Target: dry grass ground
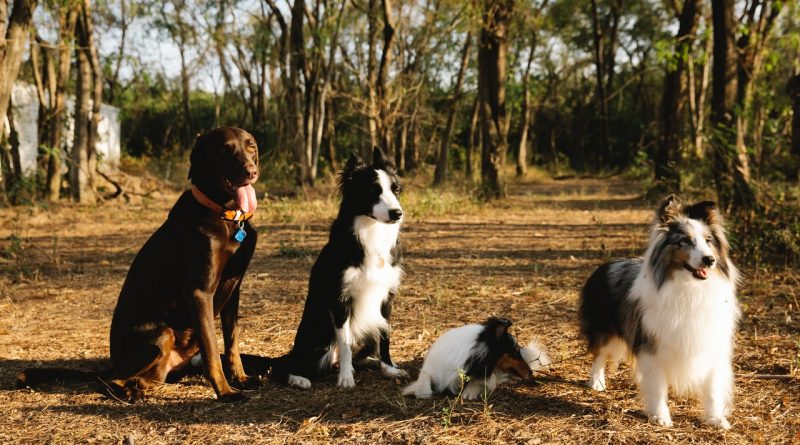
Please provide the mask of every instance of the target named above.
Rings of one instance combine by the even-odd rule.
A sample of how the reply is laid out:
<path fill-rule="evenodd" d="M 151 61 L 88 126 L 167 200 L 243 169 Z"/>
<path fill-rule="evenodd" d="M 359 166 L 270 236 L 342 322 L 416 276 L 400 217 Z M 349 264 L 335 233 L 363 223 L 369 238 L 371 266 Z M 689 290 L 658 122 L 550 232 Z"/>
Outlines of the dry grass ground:
<path fill-rule="evenodd" d="M 11 391 L 15 374 L 25 366 L 40 365 L 100 368 L 106 364 L 108 329 L 115 301 L 128 266 L 140 245 L 163 220 L 175 194 L 137 204 L 99 208 L 66 206 L 0 209 L 0 406 L 0 443 L 117 443 L 129 437 L 137 443 L 328 443 L 626 443 L 664 442 L 800 443 L 800 384 L 797 368 L 800 319 L 797 307 L 798 271 L 743 268 L 747 278 L 740 295 L 744 313 L 738 336 L 735 361 L 737 388 L 732 431 L 722 433 L 701 424 L 702 408 L 696 400 L 671 399 L 675 427 L 663 429 L 645 421 L 625 366 L 610 377 L 610 391 L 597 395 L 576 383 L 585 378 L 590 365 L 577 334 L 575 305 L 579 287 L 596 265 L 609 258 L 640 254 L 644 246 L 650 206 L 637 198 L 639 187 L 624 181 L 570 180 L 528 182 L 512 185 L 510 199 L 484 207 L 453 193 L 440 193 L 412 187 L 404 198 L 409 215 L 403 237 L 407 275 L 394 311 L 393 356 L 400 366 L 416 374 L 426 349 L 443 330 L 495 314 L 509 316 L 515 323 L 513 331 L 522 342 L 537 337 L 547 346 L 555 363 L 548 375 L 568 381 L 512 382 L 501 386 L 487 401 L 464 403 L 445 397 L 420 402 L 400 396 L 400 382 L 384 379 L 373 368 L 356 371 L 356 389 L 337 389 L 334 378 L 319 382 L 309 391 L 288 389 L 269 381 L 241 405 L 215 404 L 211 388 L 200 377 L 154 389 L 145 404 L 129 405 L 111 401 L 92 391 L 92 385 L 52 385 L 30 390 Z M 337 204 L 333 194 L 298 200 L 276 200 L 264 205 L 255 222 L 262 236 L 243 288 L 241 350 L 273 356 L 288 351 L 302 310 L 308 271 L 324 241 Z M 757 374 L 794 374 L 794 379 L 752 378 Z"/>

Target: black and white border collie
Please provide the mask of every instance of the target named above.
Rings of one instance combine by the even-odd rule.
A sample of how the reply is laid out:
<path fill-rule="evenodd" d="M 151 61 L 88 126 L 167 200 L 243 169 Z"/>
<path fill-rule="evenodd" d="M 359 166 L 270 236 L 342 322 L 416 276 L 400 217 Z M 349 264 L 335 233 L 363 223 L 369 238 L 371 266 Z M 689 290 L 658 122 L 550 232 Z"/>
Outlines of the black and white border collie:
<path fill-rule="evenodd" d="M 534 340 L 525 347 L 520 347 L 514 337 L 508 330 L 512 323 L 509 319 L 492 317 L 482 324 L 471 324 L 448 330 L 435 341 L 426 355 L 418 379 L 403 390 L 403 395 L 412 395 L 417 398 L 426 399 L 437 393 L 448 391 L 456 396 L 460 392 L 463 399 L 472 400 L 491 394 L 497 385 L 511 378 L 527 378 L 535 371 L 549 364 L 549 359 Z M 465 385 L 462 381 L 463 376 L 468 377 Z"/>
<path fill-rule="evenodd" d="M 704 406 L 706 423 L 725 429 L 731 428 L 726 416 L 731 407 L 734 379 L 732 369 L 733 341 L 740 313 L 736 297 L 738 273 L 729 257 L 729 250 L 722 219 L 713 202 L 707 201 L 685 206 L 673 195 L 664 200 L 657 209 L 650 235 L 649 245 L 643 258 L 621 260 L 604 264 L 591 275 L 582 291 L 579 310 L 581 331 L 588 341 L 588 348 L 595 358 L 588 385 L 599 392 L 606 388 L 604 368 L 607 361 L 617 362 L 625 358 L 626 353 L 632 353 L 636 360 L 636 379 L 639 383 L 641 399 L 649 419 L 663 426 L 670 426 L 672 422 L 667 402 L 668 388 L 679 394 L 693 393 L 701 396 Z"/>
<path fill-rule="evenodd" d="M 312 268 L 305 307 L 292 350 L 284 356 L 270 361 L 273 377 L 285 380 L 290 386 L 309 388 L 313 379 L 327 375 L 338 362 L 338 387 L 355 387 L 353 353 L 365 358 L 378 351 L 382 374 L 391 377 L 405 377 L 406 373 L 395 366 L 390 357 L 390 317 L 393 298 L 397 292 L 403 273 L 400 263 L 401 257 L 398 239 L 403 217 L 403 211 L 398 198 L 401 190 L 400 182 L 380 149 L 374 148 L 372 165 L 367 165 L 352 154 L 338 179 L 342 200 L 338 215 L 332 225 L 329 240 L 322 250 Z"/>

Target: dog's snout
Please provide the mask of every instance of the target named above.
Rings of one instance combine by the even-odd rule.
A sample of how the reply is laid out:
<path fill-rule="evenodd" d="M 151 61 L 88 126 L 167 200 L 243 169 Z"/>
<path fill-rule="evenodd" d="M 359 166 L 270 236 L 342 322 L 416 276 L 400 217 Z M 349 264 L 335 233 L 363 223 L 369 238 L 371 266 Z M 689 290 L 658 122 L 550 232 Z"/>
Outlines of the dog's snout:
<path fill-rule="evenodd" d="M 704 256 L 702 259 L 704 265 L 705 265 L 709 267 L 713 266 L 716 262 L 716 261 L 715 257 L 711 256 Z"/>
<path fill-rule="evenodd" d="M 248 179 L 252 180 L 256 178 L 258 176 L 259 170 L 258 172 L 258 167 L 253 164 L 249 164 L 251 165 L 247 165 L 246 169 L 248 177 Z"/>
<path fill-rule="evenodd" d="M 402 209 L 397 208 L 399 209 L 391 209 L 388 211 L 388 215 L 391 221 L 398 221 L 402 218 L 403 214 L 403 213 Z"/>

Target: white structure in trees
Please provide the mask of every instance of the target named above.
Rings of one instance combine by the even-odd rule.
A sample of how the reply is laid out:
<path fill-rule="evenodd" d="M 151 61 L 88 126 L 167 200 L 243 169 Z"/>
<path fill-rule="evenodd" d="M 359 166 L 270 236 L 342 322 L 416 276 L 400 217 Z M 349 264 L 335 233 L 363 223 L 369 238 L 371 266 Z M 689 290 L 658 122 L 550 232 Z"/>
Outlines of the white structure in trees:
<path fill-rule="evenodd" d="M 39 106 L 35 85 L 17 82 L 14 86 L 11 97 L 11 106 L 15 128 L 18 134 L 21 166 L 24 173 L 29 174 L 35 170 L 39 147 L 39 136 L 37 131 Z M 101 116 L 98 127 L 99 139 L 96 146 L 99 166 L 105 170 L 117 168 L 120 157 L 120 130 L 119 109 L 102 103 L 100 112 Z M 66 96 L 66 117 L 61 149 L 69 154 L 73 141 L 75 96 Z"/>

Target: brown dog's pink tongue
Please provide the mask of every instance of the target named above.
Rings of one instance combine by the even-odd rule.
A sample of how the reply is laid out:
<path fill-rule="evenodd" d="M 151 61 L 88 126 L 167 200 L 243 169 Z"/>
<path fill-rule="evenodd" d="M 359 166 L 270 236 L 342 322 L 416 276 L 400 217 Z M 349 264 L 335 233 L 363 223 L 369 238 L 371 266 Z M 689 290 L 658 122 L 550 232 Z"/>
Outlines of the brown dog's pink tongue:
<path fill-rule="evenodd" d="M 242 211 L 247 212 L 255 212 L 257 205 L 257 200 L 255 191 L 252 185 L 248 184 L 237 188 L 236 193 L 236 201 L 237 205 Z"/>

